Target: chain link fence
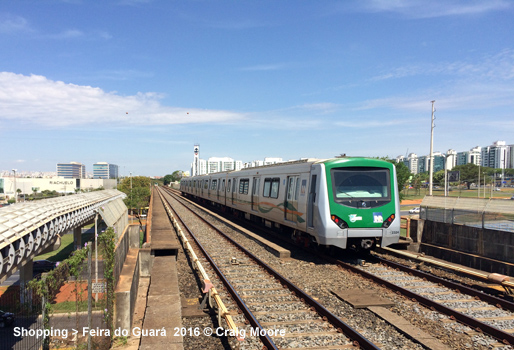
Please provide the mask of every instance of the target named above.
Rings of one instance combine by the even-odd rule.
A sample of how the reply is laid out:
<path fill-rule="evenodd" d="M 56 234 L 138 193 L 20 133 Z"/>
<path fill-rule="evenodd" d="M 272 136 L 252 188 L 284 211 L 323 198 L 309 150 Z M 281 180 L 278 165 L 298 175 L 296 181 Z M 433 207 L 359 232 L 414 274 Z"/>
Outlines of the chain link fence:
<path fill-rule="evenodd" d="M 503 199 L 462 198 L 453 197 L 426 196 L 420 205 L 420 218 L 425 220 L 453 224 L 459 224 L 468 226 L 501 231 L 514 232 L 514 201 Z"/>
<path fill-rule="evenodd" d="M 104 272 L 104 262 L 101 255 L 96 262 L 92 251 L 91 265 L 87 259 L 78 265 L 78 273 L 73 274 L 67 265 L 55 269 L 51 279 L 46 280 L 47 274 L 36 275 L 34 279 L 42 282 L 48 290 L 48 300 L 51 305 L 45 308 L 46 301 L 45 296 L 38 295 L 35 290 L 17 283 L 0 290 L 0 310 L 10 315 L 3 314 L 0 320 L 0 349 L 29 350 L 75 348 L 92 349 L 101 350 L 110 348 L 111 342 L 110 335 L 100 331 L 110 329 L 106 321 L 105 315 L 109 306 L 107 302 L 107 295 L 101 286 L 105 285 Z M 45 329 L 45 312 L 48 312 L 48 324 Z M 88 300 L 89 294 L 92 298 L 90 313 Z M 94 330 L 90 341 L 88 329 Z M 98 272 L 98 282 L 95 286 L 97 270 Z M 9 321 L 3 321 L 5 317 L 9 317 Z M 94 293 L 95 287 L 99 293 Z"/>
<path fill-rule="evenodd" d="M 0 322 L 0 349 L 27 350 L 36 350 L 41 349 L 43 342 L 43 338 L 31 337 L 27 337 L 22 334 L 22 330 L 33 333 L 42 332 L 44 328 L 43 324 L 41 299 L 29 288 L 18 285 L 12 285 L 2 291 L 0 298 L 0 309 L 3 313 Z"/>

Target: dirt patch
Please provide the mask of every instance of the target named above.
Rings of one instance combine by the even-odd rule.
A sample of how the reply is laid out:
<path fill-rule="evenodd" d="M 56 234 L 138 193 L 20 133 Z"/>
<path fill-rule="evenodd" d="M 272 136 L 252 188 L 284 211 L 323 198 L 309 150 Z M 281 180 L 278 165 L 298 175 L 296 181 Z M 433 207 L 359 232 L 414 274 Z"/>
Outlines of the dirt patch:
<path fill-rule="evenodd" d="M 401 201 L 401 205 L 417 205 L 421 204 L 422 200 L 423 199 L 418 199 L 414 200 L 403 200 Z"/>
<path fill-rule="evenodd" d="M 55 303 L 59 303 L 69 301 L 76 302 L 75 282 L 67 282 L 61 287 L 59 292 L 54 299 Z M 87 282 L 80 282 L 76 284 L 79 296 L 79 300 L 87 300 L 88 295 L 87 288 Z M 99 293 L 97 298 L 101 299 L 104 297 L 104 293 Z M 93 297 L 94 299 L 94 294 Z"/>

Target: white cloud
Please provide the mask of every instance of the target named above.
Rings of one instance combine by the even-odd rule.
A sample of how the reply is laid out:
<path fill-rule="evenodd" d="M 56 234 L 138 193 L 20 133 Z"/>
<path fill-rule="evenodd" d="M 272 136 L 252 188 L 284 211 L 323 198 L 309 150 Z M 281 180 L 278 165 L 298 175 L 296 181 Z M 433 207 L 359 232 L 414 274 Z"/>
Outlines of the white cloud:
<path fill-rule="evenodd" d="M 245 71 L 266 71 L 279 70 L 283 69 L 287 66 L 286 65 L 281 63 L 276 63 L 278 64 L 267 64 L 244 67 L 243 67 L 238 70 Z"/>
<path fill-rule="evenodd" d="M 0 14 L 0 33 L 11 33 L 21 31 L 29 31 L 31 30 L 28 23 L 26 19 L 22 17 L 9 14 Z"/>
<path fill-rule="evenodd" d="M 437 77 L 438 85 L 429 89 L 420 89 L 401 96 L 393 96 L 361 102 L 355 110 L 367 110 L 381 108 L 386 108 L 392 110 L 402 110 L 408 112 L 419 112 L 426 111 L 432 99 L 436 99 L 438 108 L 448 110 L 460 110 L 464 111 L 479 110 L 483 113 L 491 113 L 493 108 L 500 108 L 505 107 L 514 108 L 514 86 L 512 82 L 514 78 L 514 50 L 506 49 L 498 53 L 485 56 L 475 62 L 465 62 L 461 61 L 411 65 L 392 69 L 370 80 L 375 81 L 415 77 L 423 75 Z"/>
<path fill-rule="evenodd" d="M 55 39 L 70 39 L 79 38 L 84 36 L 84 34 L 82 31 L 74 29 L 69 29 L 57 34 L 47 36 L 50 38 Z"/>
<path fill-rule="evenodd" d="M 514 78 L 514 50 L 510 49 L 505 49 L 498 53 L 493 55 L 484 56 L 480 58 L 475 62 L 456 61 L 452 62 L 426 63 L 405 66 L 394 68 L 386 72 L 372 78 L 371 80 L 375 81 L 408 77 L 420 75 L 449 75 L 456 76 L 460 78 L 467 78 L 475 80 L 484 79 L 510 80 Z"/>
<path fill-rule="evenodd" d="M 358 120 L 335 122 L 335 125 L 340 127 L 357 128 L 363 129 L 376 128 L 384 128 L 388 126 L 393 126 L 404 125 L 409 122 L 413 122 L 410 120 L 398 120 L 400 119 L 392 120 L 367 120 L 364 118 L 360 118 Z"/>
<path fill-rule="evenodd" d="M 385 12 L 398 13 L 410 18 L 428 18 L 448 16 L 472 15 L 495 11 L 501 11 L 512 7 L 512 3 L 505 0 L 490 0 L 486 1 L 476 0 L 442 0 L 432 1 L 428 3 L 423 0 L 368 0 L 357 3 L 361 10 L 369 12 Z"/>
<path fill-rule="evenodd" d="M 236 121 L 244 119 L 244 115 L 230 111 L 218 110 L 192 109 L 164 106 L 159 102 L 163 95 L 155 93 L 141 93 L 131 96 L 122 96 L 114 92 L 106 92 L 99 88 L 69 84 L 59 81 L 53 81 L 43 76 L 35 75 L 28 76 L 7 72 L 0 72 L 0 121 L 11 121 L 30 123 L 52 127 L 63 127 L 77 125 L 97 124 L 102 126 L 109 125 L 159 125 L 201 123 L 216 123 Z"/>

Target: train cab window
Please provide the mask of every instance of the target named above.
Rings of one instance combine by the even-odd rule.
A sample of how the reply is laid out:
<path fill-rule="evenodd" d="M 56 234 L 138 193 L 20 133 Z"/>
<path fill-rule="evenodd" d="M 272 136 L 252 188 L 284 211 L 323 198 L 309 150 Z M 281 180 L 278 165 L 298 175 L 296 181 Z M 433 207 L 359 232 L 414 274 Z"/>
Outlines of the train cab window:
<path fill-rule="evenodd" d="M 239 193 L 242 194 L 248 194 L 249 184 L 249 179 L 240 179 L 239 186 Z"/>
<path fill-rule="evenodd" d="M 351 207 L 376 207 L 388 203 L 391 199 L 391 191 L 389 170 L 385 168 L 359 167 L 351 167 L 347 168 L 337 168 L 331 169 L 332 187 L 334 200 L 339 203 Z"/>

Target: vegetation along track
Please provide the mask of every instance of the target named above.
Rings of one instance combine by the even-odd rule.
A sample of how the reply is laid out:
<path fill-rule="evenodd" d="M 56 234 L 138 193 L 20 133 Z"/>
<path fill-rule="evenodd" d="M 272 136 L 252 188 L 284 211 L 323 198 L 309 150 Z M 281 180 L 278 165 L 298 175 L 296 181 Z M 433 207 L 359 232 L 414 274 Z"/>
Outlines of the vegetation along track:
<path fill-rule="evenodd" d="M 201 217 L 185 218 L 184 207 L 179 208 L 178 201 L 165 194 L 165 199 L 181 219 L 184 228 L 195 225 L 195 242 L 201 247 L 238 306 L 243 312 L 250 325 L 240 330 L 244 334 L 258 333 L 262 342 L 268 349 L 279 348 L 343 349 L 359 347 L 363 349 L 379 349 L 375 345 L 327 310 L 320 304 L 247 250 L 229 238 L 206 221 L 202 221 L 203 228 L 197 226 Z M 243 323 L 244 319 L 240 318 L 239 322 Z M 255 344 L 249 346 L 255 349 Z M 239 321 L 236 315 L 235 322 Z M 244 341 L 241 346 L 245 346 Z"/>

